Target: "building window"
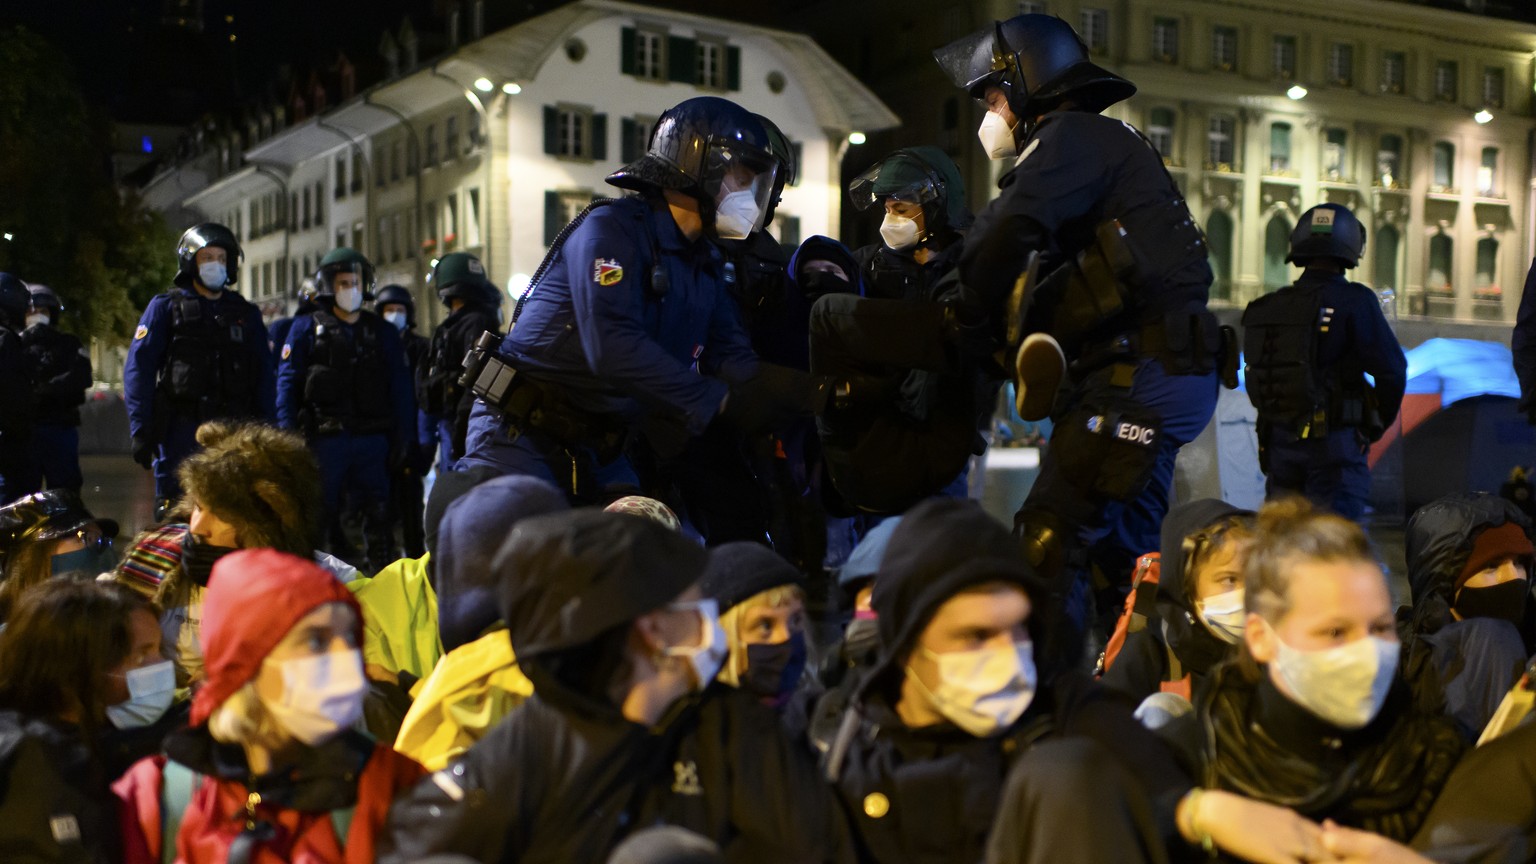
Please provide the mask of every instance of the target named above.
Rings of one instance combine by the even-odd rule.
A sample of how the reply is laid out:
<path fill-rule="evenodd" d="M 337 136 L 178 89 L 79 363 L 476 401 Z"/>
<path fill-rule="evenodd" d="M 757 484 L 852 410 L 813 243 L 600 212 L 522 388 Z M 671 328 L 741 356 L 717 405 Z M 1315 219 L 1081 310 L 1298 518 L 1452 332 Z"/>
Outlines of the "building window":
<path fill-rule="evenodd" d="M 274 287 L 273 263 L 267 262 L 262 265 L 262 281 L 266 294 L 272 294 Z"/>
<path fill-rule="evenodd" d="M 1047 4 L 1038 0 L 1022 0 L 1018 4 L 1018 15 L 1035 14 L 1046 14 L 1047 8 Z"/>
<path fill-rule="evenodd" d="M 394 261 L 394 239 L 389 230 L 390 220 L 388 216 L 379 216 L 377 222 L 376 235 L 377 239 L 376 246 L 377 258 L 380 263 Z"/>
<path fill-rule="evenodd" d="M 725 90 L 727 86 L 726 71 L 726 47 L 723 42 L 703 39 L 699 39 L 696 44 L 696 82 L 698 86 L 710 89 Z"/>
<path fill-rule="evenodd" d="M 364 179 L 365 169 L 363 155 L 361 150 L 357 150 L 352 154 L 351 163 L 351 174 L 350 191 L 354 193 L 362 191 L 364 184 Z"/>
<path fill-rule="evenodd" d="M 1455 61 L 1447 60 L 1440 60 L 1436 62 L 1434 77 L 1434 96 L 1438 101 L 1453 102 L 1457 101 L 1458 71 L 1458 65 Z"/>
<path fill-rule="evenodd" d="M 471 109 L 467 115 L 467 131 L 466 146 L 468 151 L 472 151 L 480 146 L 482 142 L 481 116 L 479 111 Z"/>
<path fill-rule="evenodd" d="M 438 162 L 438 142 L 436 128 L 435 124 L 427 124 L 425 131 L 425 140 L 426 142 L 424 167 L 431 168 L 436 166 Z"/>
<path fill-rule="evenodd" d="M 1474 287 L 1475 293 L 1485 299 L 1497 299 L 1501 293 L 1497 278 L 1497 264 L 1499 245 L 1497 238 L 1486 236 L 1478 241 L 1476 248 L 1476 265 Z"/>
<path fill-rule="evenodd" d="M 1380 137 L 1377 154 L 1376 183 L 1385 188 L 1401 188 L 1403 139 L 1396 134 L 1387 134 Z"/>
<path fill-rule="evenodd" d="M 668 63 L 667 59 L 668 35 L 664 30 L 641 28 L 624 28 L 623 41 L 627 43 L 621 68 L 623 72 L 646 80 L 663 81 L 667 80 Z"/>
<path fill-rule="evenodd" d="M 627 165 L 647 152 L 650 138 L 655 122 L 655 118 L 646 116 L 638 116 L 631 118 L 624 118 L 621 123 L 621 161 Z"/>
<path fill-rule="evenodd" d="M 1080 21 L 1079 33 L 1084 43 L 1092 53 L 1102 54 L 1106 52 L 1108 47 L 1108 11 L 1104 9 L 1085 8 L 1080 11 L 1079 21 Z"/>
<path fill-rule="evenodd" d="M 304 229 L 309 229 L 312 223 L 311 194 L 310 188 L 306 186 L 302 191 L 302 220 L 301 227 Z"/>
<path fill-rule="evenodd" d="M 1221 209 L 1212 212 L 1205 225 L 1205 230 L 1210 263 L 1214 278 L 1210 294 L 1212 300 L 1232 300 L 1232 285 L 1231 276 L 1233 252 L 1233 223 L 1231 217 Z"/>
<path fill-rule="evenodd" d="M 606 115 L 593 113 L 589 107 L 566 105 L 544 107 L 545 139 L 545 153 L 566 158 L 601 161 L 606 159 Z"/>
<path fill-rule="evenodd" d="M 464 239 L 463 246 L 468 247 L 478 247 L 481 243 L 480 204 L 480 194 L 478 188 L 472 188 L 467 191 L 465 202 L 464 223 Z"/>
<path fill-rule="evenodd" d="M 1500 67 L 1485 67 L 1482 80 L 1482 103 L 1484 107 L 1495 108 L 1503 108 L 1505 100 L 1505 76 L 1504 69 Z"/>
<path fill-rule="evenodd" d="M 1176 19 L 1159 17 L 1154 19 L 1153 26 L 1153 60 L 1170 64 L 1178 62 L 1179 42 L 1179 24 Z"/>
<path fill-rule="evenodd" d="M 1382 60 L 1380 89 L 1382 93 L 1402 94 L 1405 89 L 1406 69 L 1407 61 L 1405 52 L 1395 51 L 1385 51 Z"/>
<path fill-rule="evenodd" d="M 453 159 L 458 155 L 459 149 L 458 116 L 449 116 L 445 121 L 444 146 L 444 154 L 446 159 Z"/>
<path fill-rule="evenodd" d="M 1454 249 L 1452 238 L 1442 231 L 1432 236 L 1429 243 L 1429 271 L 1426 277 L 1425 288 L 1430 291 L 1446 294 L 1454 293 L 1451 281 L 1453 254 Z"/>
<path fill-rule="evenodd" d="M 334 197 L 337 199 L 343 198 L 346 193 L 346 157 L 340 155 L 335 158 L 334 175 Z"/>
<path fill-rule="evenodd" d="M 1492 147 L 1486 147 L 1482 150 L 1478 176 L 1478 193 L 1485 197 L 1497 197 L 1498 193 L 1497 189 L 1499 152 L 1498 148 Z"/>
<path fill-rule="evenodd" d="M 323 182 L 318 180 L 314 184 L 314 192 L 315 206 L 314 223 L 316 227 L 322 226 L 325 221 L 324 211 Z"/>
<path fill-rule="evenodd" d="M 424 222 L 420 227 L 422 230 L 421 249 L 425 252 L 431 253 L 432 257 L 437 257 L 437 250 L 440 237 L 438 230 L 438 201 L 425 202 L 422 211 L 425 217 Z"/>
<path fill-rule="evenodd" d="M 545 192 L 545 246 L 551 245 L 561 229 L 576 217 L 594 199 L 591 190 L 567 190 Z"/>
<path fill-rule="evenodd" d="M 1291 80 L 1296 77 L 1297 41 L 1295 36 L 1278 35 L 1273 37 L 1271 59 L 1272 75 L 1277 78 Z"/>
<path fill-rule="evenodd" d="M 1374 238 L 1374 269 L 1373 278 L 1375 288 L 1396 290 L 1399 286 L 1398 271 L 1398 257 L 1400 238 L 1398 230 L 1390 225 L 1384 225 L 1378 229 Z"/>
<path fill-rule="evenodd" d="M 348 232 L 346 226 L 340 226 L 335 231 L 335 247 L 343 247 L 348 245 Z"/>
<path fill-rule="evenodd" d="M 299 227 L 299 193 L 290 193 L 289 226 L 290 232 L 296 232 Z"/>
<path fill-rule="evenodd" d="M 364 222 L 358 221 L 353 223 L 351 237 L 351 247 L 360 252 L 365 252 L 364 226 Z"/>
<path fill-rule="evenodd" d="M 444 250 L 449 251 L 457 248 L 462 239 L 459 234 L 458 211 L 458 195 L 451 193 L 445 197 L 442 219 Z"/>
<path fill-rule="evenodd" d="M 375 184 L 375 188 L 383 188 L 386 184 L 387 179 L 388 157 L 388 150 L 381 145 L 374 154 L 376 169 L 373 173 Z"/>
<path fill-rule="evenodd" d="M 1454 145 L 1448 142 L 1441 141 L 1433 144 L 1433 160 L 1432 191 L 1447 192 L 1454 191 L 1455 180 L 1454 171 L 1455 149 Z"/>
<path fill-rule="evenodd" d="M 1291 134 L 1291 127 L 1289 123 L 1277 122 L 1270 125 L 1270 174 L 1285 174 L 1290 172 Z"/>
<path fill-rule="evenodd" d="M 1264 264 L 1264 287 L 1266 291 L 1273 291 L 1291 284 L 1290 270 L 1286 260 L 1290 245 L 1291 223 L 1282 212 L 1276 212 L 1268 222 L 1265 233 Z"/>
<path fill-rule="evenodd" d="M 1325 129 L 1323 155 L 1323 175 L 1328 180 L 1340 180 L 1349 176 L 1348 153 L 1348 134 L 1346 130 L 1338 128 Z"/>
<path fill-rule="evenodd" d="M 1175 115 L 1173 110 L 1168 108 L 1154 108 L 1149 113 L 1149 120 L 1147 129 L 1148 137 L 1159 154 L 1167 161 L 1172 161 L 1174 144 L 1174 133 Z"/>
<path fill-rule="evenodd" d="M 391 154 L 390 181 L 395 182 L 400 180 L 402 176 L 402 170 L 404 142 L 397 141 L 392 144 Z"/>
<path fill-rule="evenodd" d="M 1238 32 L 1235 27 L 1217 26 L 1213 29 L 1212 42 L 1212 68 L 1223 71 L 1235 71 L 1237 63 L 1238 51 Z"/>
<path fill-rule="evenodd" d="M 1328 82 L 1335 86 L 1348 87 L 1353 86 L 1353 45 L 1346 43 L 1334 43 L 1330 45 L 1328 60 Z"/>
<path fill-rule="evenodd" d="M 1217 114 L 1210 117 L 1208 129 L 1208 150 L 1207 157 L 1208 167 L 1220 171 L 1233 171 L 1235 162 L 1235 144 L 1234 140 L 1235 120 L 1231 115 Z"/>

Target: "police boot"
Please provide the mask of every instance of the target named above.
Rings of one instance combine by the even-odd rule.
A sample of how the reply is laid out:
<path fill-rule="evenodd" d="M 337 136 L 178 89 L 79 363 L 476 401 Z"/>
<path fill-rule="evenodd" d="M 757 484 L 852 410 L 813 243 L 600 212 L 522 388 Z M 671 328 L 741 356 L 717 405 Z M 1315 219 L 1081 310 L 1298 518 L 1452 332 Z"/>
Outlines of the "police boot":
<path fill-rule="evenodd" d="M 1025 337 L 1015 357 L 1016 410 L 1024 421 L 1038 421 L 1050 415 L 1067 368 L 1064 352 L 1056 339 L 1044 333 L 1036 332 Z"/>

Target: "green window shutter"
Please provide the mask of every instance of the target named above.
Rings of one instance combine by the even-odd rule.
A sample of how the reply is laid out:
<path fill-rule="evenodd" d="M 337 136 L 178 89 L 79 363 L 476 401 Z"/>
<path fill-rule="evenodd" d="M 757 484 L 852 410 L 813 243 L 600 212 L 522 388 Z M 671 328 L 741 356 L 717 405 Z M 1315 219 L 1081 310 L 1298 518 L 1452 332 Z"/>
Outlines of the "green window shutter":
<path fill-rule="evenodd" d="M 545 196 L 544 231 L 544 246 L 552 245 L 557 234 L 563 226 L 561 200 L 560 194 L 555 191 L 546 191 Z"/>
<path fill-rule="evenodd" d="M 726 46 L 726 86 L 729 91 L 740 91 L 740 48 L 736 46 Z"/>
<path fill-rule="evenodd" d="M 684 37 L 668 36 L 668 80 L 677 82 L 697 84 L 697 73 L 696 40 Z"/>
<path fill-rule="evenodd" d="M 626 27 L 621 30 L 621 73 L 628 75 L 634 75 L 636 71 L 635 66 L 636 42 L 636 28 Z"/>
<path fill-rule="evenodd" d="M 592 158 L 596 161 L 607 161 L 607 114 L 593 114 L 591 127 L 592 137 Z"/>
<path fill-rule="evenodd" d="M 639 158 L 640 154 L 635 152 L 635 139 L 637 135 L 637 125 L 633 119 L 627 117 L 621 119 L 621 160 L 624 164 L 628 164 Z"/>
<path fill-rule="evenodd" d="M 552 106 L 543 106 L 544 142 L 544 153 L 557 156 L 559 151 L 558 128 L 558 110 Z"/>

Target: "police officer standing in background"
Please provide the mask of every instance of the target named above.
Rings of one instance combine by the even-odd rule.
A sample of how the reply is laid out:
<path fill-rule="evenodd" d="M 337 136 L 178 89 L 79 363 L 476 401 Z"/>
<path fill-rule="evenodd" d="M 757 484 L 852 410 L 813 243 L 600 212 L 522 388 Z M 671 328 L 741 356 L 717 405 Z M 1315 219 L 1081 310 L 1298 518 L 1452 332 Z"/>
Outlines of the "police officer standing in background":
<path fill-rule="evenodd" d="M 966 290 L 953 297 L 961 325 L 1006 324 L 1010 349 L 1020 335 L 1031 334 L 1013 359 L 1020 371 L 1021 414 L 1054 417 L 1053 437 L 1033 487 L 1014 523 L 1034 565 L 1059 591 L 1070 590 L 1067 612 L 1080 626 L 1086 624 L 1088 572 L 1097 570 L 1101 605 L 1116 611 L 1135 556 L 1158 546 L 1160 524 L 1167 509 L 1176 453 L 1206 426 L 1214 410 L 1222 333 L 1206 305 L 1212 277 L 1203 236 L 1155 148 L 1131 125 L 1097 113 L 1135 93 L 1134 84 L 1090 62 L 1086 47 L 1067 23 L 1051 15 L 1021 15 L 987 27 L 934 53 L 952 80 L 988 107 L 978 134 L 990 157 L 1015 163 L 1000 180 L 1001 194 L 980 213 L 966 238 L 959 268 Z M 1070 390 L 1055 398 L 1065 372 Z"/>
<path fill-rule="evenodd" d="M 26 352 L 21 335 L 30 303 L 30 293 L 20 278 L 0 271 L 0 405 L 5 406 L 0 412 L 0 505 L 9 503 L 29 493 L 26 488 L 31 470 L 28 465 L 32 418 L 32 399 L 30 371 Z"/>
<path fill-rule="evenodd" d="M 1243 316 L 1249 397 L 1258 412 L 1258 433 L 1268 498 L 1299 493 L 1351 520 L 1361 519 L 1370 494 L 1369 448 L 1396 419 L 1406 384 L 1406 358 L 1371 288 L 1348 280 L 1343 273 L 1357 264 L 1366 240 L 1366 231 L 1349 209 L 1330 202 L 1305 211 L 1292 234 L 1287 260 L 1305 269 L 1297 282 L 1251 302 Z M 1365 380 L 1367 373 L 1375 379 L 1374 387 Z"/>
<path fill-rule="evenodd" d="M 31 471 L 30 491 L 39 491 L 45 483 L 48 488 L 67 488 L 79 494 L 83 483 L 79 460 L 80 407 L 93 380 L 91 361 L 79 339 L 56 326 L 64 307 L 56 293 L 48 285 L 29 285 L 31 299 L 22 340 L 26 347 L 33 384 L 35 414 L 28 467 Z"/>
<path fill-rule="evenodd" d="M 426 359 L 416 372 L 416 389 L 418 406 L 436 431 L 429 440 L 437 440 L 439 448 L 438 472 L 447 472 L 465 453 L 465 440 L 475 396 L 459 383 L 465 356 L 484 332 L 490 331 L 500 335 L 502 294 L 490 280 L 481 261 L 468 252 L 452 252 L 440 258 L 429 277 L 429 283 L 450 313 L 433 333 Z"/>
<path fill-rule="evenodd" d="M 123 381 L 135 462 L 155 472 L 158 519 L 181 494 L 175 471 L 182 459 L 196 448 L 195 433 L 199 425 L 213 419 L 253 419 L 270 421 L 274 416 L 275 383 L 273 358 L 258 308 L 230 288 L 238 282 L 243 253 L 234 234 L 224 225 L 205 222 L 186 231 L 177 245 L 178 269 L 172 290 L 150 299 L 127 351 Z"/>
<path fill-rule="evenodd" d="M 295 320 L 281 354 L 277 379 L 277 409 L 279 426 L 304 432 L 320 464 L 325 514 L 333 535 L 339 525 L 343 495 L 347 493 L 362 512 L 365 553 L 370 574 L 377 572 L 397 558 L 391 517 L 389 476 L 391 467 L 403 464 L 416 433 L 403 348 L 396 328 L 362 306 L 371 296 L 374 268 L 360 252 L 341 246 L 323 257 L 315 278 L 317 311 Z M 345 548 L 340 538 L 332 537 L 330 552 Z"/>
<path fill-rule="evenodd" d="M 415 437 L 408 443 L 405 460 L 391 472 L 391 500 L 402 527 L 402 538 L 406 557 L 418 558 L 425 552 L 423 521 L 423 477 L 431 467 L 436 431 L 426 413 L 414 409 Z M 375 312 L 398 331 L 402 341 L 408 376 L 413 383 L 426 361 L 430 342 L 415 331 L 415 307 L 411 292 L 402 285 L 389 284 L 378 291 L 374 305 Z M 409 388 L 413 410 L 416 406 L 414 388 Z"/>

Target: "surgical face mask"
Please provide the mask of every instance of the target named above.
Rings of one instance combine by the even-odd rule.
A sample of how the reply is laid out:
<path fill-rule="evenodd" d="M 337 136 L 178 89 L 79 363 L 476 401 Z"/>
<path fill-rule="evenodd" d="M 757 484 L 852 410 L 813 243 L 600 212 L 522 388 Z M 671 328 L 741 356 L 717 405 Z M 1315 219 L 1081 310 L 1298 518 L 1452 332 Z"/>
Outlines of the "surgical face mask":
<path fill-rule="evenodd" d="M 939 713 L 956 726 L 976 737 L 989 737 L 1003 732 L 1021 717 L 1030 705 L 1036 693 L 1037 677 L 1031 642 L 1024 641 L 1007 648 L 990 648 L 941 654 L 922 649 L 923 655 L 937 664 L 939 683 L 930 690 L 908 665 L 906 673 Z"/>
<path fill-rule="evenodd" d="M 1017 147 L 1014 136 L 1014 129 L 1008 125 L 997 112 L 988 111 L 985 116 L 978 131 L 978 136 L 985 151 L 991 159 L 1014 158 L 1017 154 Z"/>
<path fill-rule="evenodd" d="M 219 559 L 232 552 L 237 548 L 210 545 L 193 534 L 189 533 L 183 543 L 180 565 L 183 573 L 197 585 L 206 587 L 213 566 Z"/>
<path fill-rule="evenodd" d="M 110 722 L 118 729 L 142 728 L 157 722 L 166 712 L 172 703 L 175 689 L 175 670 L 172 662 L 168 660 L 131 670 L 124 676 L 130 695 L 128 701 L 106 707 L 106 714 Z"/>
<path fill-rule="evenodd" d="M 728 652 L 727 637 L 719 621 L 718 605 L 715 600 L 706 598 L 696 601 L 671 604 L 668 608 L 674 611 L 693 611 L 700 616 L 703 639 L 700 644 L 689 646 L 668 646 L 663 652 L 665 656 L 682 657 L 688 660 L 695 674 L 695 689 L 701 690 L 711 682 L 720 671 Z"/>
<path fill-rule="evenodd" d="M 731 240 L 746 239 L 754 229 L 762 213 L 752 189 L 746 189 L 728 193 L 717 205 L 715 219 L 716 234 L 720 239 Z"/>
<path fill-rule="evenodd" d="M 406 329 L 408 322 L 407 314 L 402 310 L 394 310 L 383 314 L 383 318 L 389 323 L 393 325 L 397 330 L 402 331 Z"/>
<path fill-rule="evenodd" d="M 198 265 L 198 281 L 206 288 L 213 291 L 221 291 L 227 282 L 227 272 L 225 263 L 215 261 L 211 261 Z"/>
<path fill-rule="evenodd" d="M 1463 619 L 1479 617 L 1507 620 L 1518 626 L 1523 623 L 1529 592 L 1528 580 L 1522 578 L 1508 581 L 1485 587 L 1464 587 L 1456 596 L 1454 609 Z"/>
<path fill-rule="evenodd" d="M 314 746 L 353 726 L 362 715 L 367 682 L 364 676 L 362 653 L 357 649 L 278 661 L 284 685 L 279 701 L 264 704 L 274 720 L 296 739 L 309 746 Z"/>
<path fill-rule="evenodd" d="M 70 573 L 81 573 L 93 578 L 102 573 L 112 570 L 116 563 L 116 559 L 110 540 L 103 540 L 100 544 L 89 546 L 67 553 L 52 556 L 50 560 L 50 575 L 57 576 Z"/>
<path fill-rule="evenodd" d="M 361 288 L 339 288 L 335 293 L 335 302 L 337 307 L 348 313 L 355 312 L 361 307 L 363 300 L 363 293 Z"/>
<path fill-rule="evenodd" d="M 894 250 L 905 250 L 918 244 L 920 234 L 916 220 L 890 213 L 886 213 L 880 231 L 882 239 L 886 246 Z"/>
<path fill-rule="evenodd" d="M 50 323 L 50 317 L 47 313 L 41 312 L 28 314 L 25 319 L 25 326 L 29 328 L 35 326 L 42 325 L 46 325 Z"/>
<path fill-rule="evenodd" d="M 1238 588 L 1233 590 L 1212 596 L 1196 602 L 1196 610 L 1201 622 L 1216 637 L 1229 644 L 1235 644 L 1241 640 L 1245 629 L 1246 617 L 1244 606 L 1244 589 Z"/>
<path fill-rule="evenodd" d="M 740 679 L 741 688 L 762 698 L 776 700 L 786 697 L 794 692 L 804 672 L 807 654 L 804 633 L 794 633 L 786 641 L 769 644 L 752 644 L 746 646 L 747 667 Z"/>
<path fill-rule="evenodd" d="M 1273 664 L 1291 699 L 1322 720 L 1343 729 L 1359 729 L 1371 722 L 1385 703 L 1399 660 L 1399 643 L 1372 636 L 1359 639 L 1335 648 L 1305 651 L 1292 648 L 1277 636 L 1277 653 Z"/>

